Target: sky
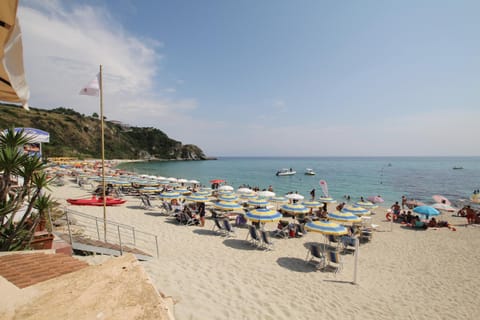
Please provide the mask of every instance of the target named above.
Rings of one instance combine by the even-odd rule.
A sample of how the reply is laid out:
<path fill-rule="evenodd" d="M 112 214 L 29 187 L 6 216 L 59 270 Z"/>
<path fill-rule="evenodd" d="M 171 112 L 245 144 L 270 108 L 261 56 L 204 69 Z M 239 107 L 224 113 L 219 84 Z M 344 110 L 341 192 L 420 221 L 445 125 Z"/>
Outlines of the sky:
<path fill-rule="evenodd" d="M 116 120 L 135 126 L 159 128 L 173 139 L 198 146 L 209 156 L 478 156 L 480 131 L 480 40 L 479 1 L 405 0 L 400 1 L 248 0 L 156 0 L 81 0 L 73 1 L 41 0 L 20 0 L 18 15 L 23 35 L 24 59 L 27 80 L 31 93 L 30 106 L 45 109 L 68 107 L 86 115 L 99 114 L 99 98 L 79 95 L 80 90 L 94 78 L 102 64 L 104 113 L 108 120 Z"/>

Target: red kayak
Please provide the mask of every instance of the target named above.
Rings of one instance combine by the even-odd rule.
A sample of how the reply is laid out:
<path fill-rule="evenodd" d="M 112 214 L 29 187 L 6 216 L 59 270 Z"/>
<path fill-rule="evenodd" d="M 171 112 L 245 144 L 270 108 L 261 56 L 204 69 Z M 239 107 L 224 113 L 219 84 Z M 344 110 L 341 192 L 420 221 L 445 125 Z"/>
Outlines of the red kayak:
<path fill-rule="evenodd" d="M 66 201 L 71 204 L 73 205 L 94 206 L 103 206 L 103 198 L 99 198 L 93 197 L 89 199 L 82 198 L 84 199 L 67 199 Z M 119 198 L 113 198 L 107 197 L 106 202 L 106 206 L 120 205 L 126 202 L 126 200 Z"/>

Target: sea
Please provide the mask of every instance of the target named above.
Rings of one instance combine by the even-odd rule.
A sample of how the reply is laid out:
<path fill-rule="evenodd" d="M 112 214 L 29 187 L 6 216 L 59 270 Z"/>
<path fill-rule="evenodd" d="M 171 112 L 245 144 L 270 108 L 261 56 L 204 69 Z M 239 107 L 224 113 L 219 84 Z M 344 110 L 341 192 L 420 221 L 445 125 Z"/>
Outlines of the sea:
<path fill-rule="evenodd" d="M 432 196 L 437 194 L 445 197 L 458 207 L 467 203 L 474 190 L 480 189 L 480 157 L 220 157 L 216 160 L 196 161 L 154 161 L 121 163 L 118 168 L 142 174 L 199 180 L 202 185 L 209 186 L 212 179 L 222 179 L 235 188 L 243 186 L 257 187 L 262 190 L 272 186 L 278 196 L 291 192 L 297 192 L 309 198 L 311 189 L 315 189 L 316 196 L 322 196 L 324 192 L 338 201 L 343 201 L 349 196 L 352 201 L 358 201 L 360 197 L 381 196 L 385 201 L 384 206 L 390 206 L 404 195 L 409 199 L 419 200 L 427 204 L 434 203 Z M 283 168 L 296 170 L 296 174 L 291 176 L 276 176 L 276 172 Z M 317 175 L 304 175 L 307 168 L 313 169 Z M 322 190 L 320 183 L 321 179 L 326 182 L 328 190 Z"/>

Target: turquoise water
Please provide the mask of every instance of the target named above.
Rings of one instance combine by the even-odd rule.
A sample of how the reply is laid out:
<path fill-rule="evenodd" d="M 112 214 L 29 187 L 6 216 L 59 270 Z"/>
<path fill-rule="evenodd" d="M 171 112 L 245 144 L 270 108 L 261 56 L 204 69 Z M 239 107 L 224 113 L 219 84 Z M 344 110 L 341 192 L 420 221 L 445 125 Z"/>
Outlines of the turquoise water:
<path fill-rule="evenodd" d="M 350 195 L 353 200 L 374 195 L 381 195 L 389 206 L 393 201 L 399 201 L 402 195 L 428 203 L 433 203 L 431 196 L 435 194 L 442 194 L 453 202 L 463 202 L 468 199 L 474 189 L 480 189 L 480 157 L 294 157 L 222 157 L 217 160 L 207 161 L 158 161 L 122 164 L 118 167 L 138 173 L 199 180 L 202 184 L 210 186 L 209 180 L 221 178 L 237 189 L 242 183 L 262 189 L 272 185 L 277 195 L 282 195 L 290 191 L 296 191 L 307 197 L 311 189 L 315 187 L 317 196 L 322 195 L 318 180 L 322 179 L 327 182 L 330 195 L 339 201 L 346 195 Z M 292 168 L 297 171 L 296 175 L 279 177 L 274 174 L 280 168 Z M 304 175 L 305 168 L 313 168 L 316 173 L 315 177 Z M 453 170 L 454 166 L 462 166 L 462 170 Z"/>

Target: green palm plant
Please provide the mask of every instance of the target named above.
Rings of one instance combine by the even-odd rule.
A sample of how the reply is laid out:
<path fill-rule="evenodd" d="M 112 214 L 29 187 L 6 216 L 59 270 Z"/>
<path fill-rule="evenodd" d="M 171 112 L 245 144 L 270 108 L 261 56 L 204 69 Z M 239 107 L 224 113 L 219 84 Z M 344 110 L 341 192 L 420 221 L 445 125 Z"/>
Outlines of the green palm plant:
<path fill-rule="evenodd" d="M 41 159 L 37 157 L 32 157 L 23 153 L 23 145 L 31 141 L 22 130 L 17 132 L 12 128 L 0 134 L 0 251 L 6 251 L 21 250 L 27 247 L 33 237 L 35 227 L 42 214 L 35 214 L 34 209 L 36 205 L 38 210 L 48 210 L 51 206 L 52 199 L 48 196 L 42 195 L 43 189 L 48 189 L 48 185 L 50 180 L 43 171 L 43 165 Z M 16 177 L 18 181 L 23 180 L 23 184 L 14 185 L 11 177 Z"/>

